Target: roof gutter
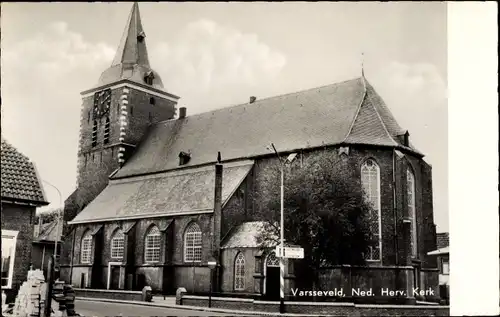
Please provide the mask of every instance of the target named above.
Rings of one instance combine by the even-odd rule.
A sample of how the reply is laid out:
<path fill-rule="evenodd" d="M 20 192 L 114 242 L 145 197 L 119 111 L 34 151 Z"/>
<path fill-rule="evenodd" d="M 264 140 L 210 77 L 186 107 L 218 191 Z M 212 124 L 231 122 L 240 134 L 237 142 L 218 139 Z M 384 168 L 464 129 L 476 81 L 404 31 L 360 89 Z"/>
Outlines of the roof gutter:
<path fill-rule="evenodd" d="M 184 215 L 191 215 L 198 214 L 213 213 L 213 209 L 200 209 L 198 210 L 185 211 L 177 212 L 170 212 L 164 213 L 166 212 L 155 214 L 137 215 L 129 216 L 111 217 L 98 219 L 69 221 L 68 224 L 71 225 L 85 224 L 92 223 L 111 222 L 113 221 L 143 219 L 149 218 L 172 217 Z"/>
<path fill-rule="evenodd" d="M 7 197 L 2 197 L 1 200 L 1 202 L 9 203 L 19 205 L 24 205 L 36 207 L 45 206 L 50 204 L 49 202 L 43 201 L 35 201 L 20 199 L 11 198 Z"/>

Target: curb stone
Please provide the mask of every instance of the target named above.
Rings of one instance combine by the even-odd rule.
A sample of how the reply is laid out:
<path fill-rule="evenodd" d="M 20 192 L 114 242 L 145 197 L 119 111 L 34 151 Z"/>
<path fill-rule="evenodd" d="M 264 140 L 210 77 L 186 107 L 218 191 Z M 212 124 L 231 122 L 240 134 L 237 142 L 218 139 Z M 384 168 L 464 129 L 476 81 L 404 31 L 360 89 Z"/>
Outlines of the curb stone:
<path fill-rule="evenodd" d="M 312 315 L 296 314 L 288 313 L 280 314 L 280 313 L 249 311 L 230 310 L 217 308 L 213 308 L 194 306 L 177 305 L 173 305 L 151 302 L 130 301 L 109 299 L 96 298 L 80 297 L 75 297 L 75 300 L 116 303 L 119 304 L 129 304 L 141 306 L 158 307 L 177 309 L 188 310 L 202 311 L 209 312 L 216 312 L 230 314 L 237 314 L 241 316 L 290 316 L 313 317 L 327 317 L 331 315 Z M 78 312 L 78 308 L 74 309 Z"/>

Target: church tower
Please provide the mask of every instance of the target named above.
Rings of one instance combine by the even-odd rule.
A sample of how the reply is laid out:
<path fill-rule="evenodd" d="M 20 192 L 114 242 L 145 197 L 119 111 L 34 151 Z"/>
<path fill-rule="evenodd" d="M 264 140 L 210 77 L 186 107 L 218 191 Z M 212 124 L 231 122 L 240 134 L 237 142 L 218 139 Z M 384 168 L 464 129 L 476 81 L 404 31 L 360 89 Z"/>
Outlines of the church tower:
<path fill-rule="evenodd" d="M 71 220 L 75 216 L 105 188 L 108 182 L 109 176 L 123 164 L 144 135 L 149 126 L 157 122 L 174 118 L 179 97 L 166 92 L 159 74 L 150 67 L 146 43 L 146 34 L 142 26 L 138 3 L 134 2 L 125 30 L 114 59 L 110 67 L 101 74 L 97 86 L 81 93 L 83 101 L 81 113 L 77 179 L 77 189 L 68 199 L 65 204 L 65 220 Z"/>

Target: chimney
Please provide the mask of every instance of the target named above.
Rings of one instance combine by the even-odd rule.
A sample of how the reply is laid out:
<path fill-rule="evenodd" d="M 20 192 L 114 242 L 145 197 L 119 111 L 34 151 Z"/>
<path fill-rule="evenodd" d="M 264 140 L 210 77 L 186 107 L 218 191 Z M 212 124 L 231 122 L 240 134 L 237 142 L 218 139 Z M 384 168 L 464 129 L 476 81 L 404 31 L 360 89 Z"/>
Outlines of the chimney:
<path fill-rule="evenodd" d="M 214 252 L 218 252 L 220 245 L 220 235 L 222 211 L 222 190 L 223 170 L 223 166 L 220 159 L 220 151 L 217 158 L 217 162 L 215 166 L 215 171 L 214 204 L 214 248 Z"/>
<path fill-rule="evenodd" d="M 257 99 L 257 97 L 253 96 L 250 97 L 250 103 L 249 101 L 250 104 L 254 103 Z"/>
<path fill-rule="evenodd" d="M 38 237 L 40 233 L 41 227 L 41 223 L 42 221 L 41 216 L 39 216 L 38 221 L 39 222 L 35 225 L 34 230 L 34 237 L 35 239 L 38 238 Z"/>
<path fill-rule="evenodd" d="M 409 147 L 409 133 L 407 130 L 404 135 L 404 146 Z"/>
<path fill-rule="evenodd" d="M 180 107 L 179 110 L 179 119 L 182 119 L 186 117 L 186 113 L 187 111 L 186 107 Z"/>
<path fill-rule="evenodd" d="M 222 197 L 223 175 L 223 166 L 221 162 L 221 157 L 220 152 L 218 152 L 217 161 L 215 165 L 214 204 L 214 211 L 212 221 L 213 221 L 212 240 L 212 255 L 220 265 L 221 258 L 220 255 L 221 240 L 222 208 Z M 214 288 L 219 291 L 221 274 L 218 266 L 215 273 L 213 277 L 212 275 Z"/>

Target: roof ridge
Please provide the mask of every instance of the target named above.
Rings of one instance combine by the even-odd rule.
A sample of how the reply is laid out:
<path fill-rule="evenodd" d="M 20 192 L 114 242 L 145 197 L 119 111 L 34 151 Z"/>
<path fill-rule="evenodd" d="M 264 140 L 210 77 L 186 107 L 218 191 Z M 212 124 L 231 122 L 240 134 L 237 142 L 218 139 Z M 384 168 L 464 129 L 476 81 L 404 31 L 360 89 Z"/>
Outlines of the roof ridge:
<path fill-rule="evenodd" d="M 276 98 L 282 98 L 288 96 L 301 94 L 307 92 L 332 86 L 339 85 L 354 81 L 361 79 L 361 77 L 356 77 L 351 79 L 339 82 L 327 84 L 320 86 L 304 89 L 298 91 L 287 93 L 277 95 L 268 97 L 261 99 L 257 99 L 254 103 L 265 101 Z M 211 113 L 214 113 L 219 111 L 241 107 L 251 104 L 247 102 L 247 103 L 238 104 L 206 111 L 204 112 L 194 114 L 186 117 L 187 118 L 197 117 Z M 152 124 L 152 126 L 169 121 L 178 120 L 174 118 L 165 120 Z"/>
<path fill-rule="evenodd" d="M 364 90 L 363 95 L 359 104 L 357 108 L 355 116 L 354 116 L 349 129 L 344 139 L 341 143 L 344 143 L 347 139 L 351 133 L 357 118 L 358 118 L 359 113 L 362 105 L 365 99 L 366 99 L 367 93 L 366 84 L 363 75 L 363 84 Z"/>
<path fill-rule="evenodd" d="M 383 127 L 385 132 L 386 132 L 389 137 L 389 139 L 393 141 L 395 144 L 393 145 L 399 145 L 399 144 L 392 136 L 389 132 L 385 123 L 377 109 L 371 100 L 372 99 L 368 96 L 369 94 L 367 93 L 367 96 L 370 101 L 369 103 L 372 107 L 377 115 L 377 116 Z"/>

